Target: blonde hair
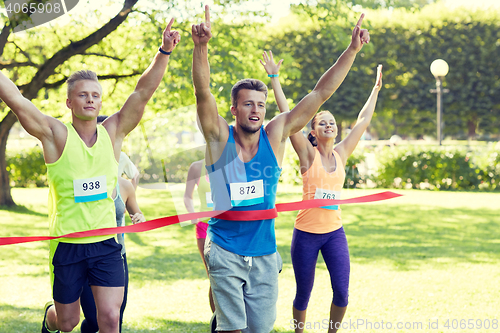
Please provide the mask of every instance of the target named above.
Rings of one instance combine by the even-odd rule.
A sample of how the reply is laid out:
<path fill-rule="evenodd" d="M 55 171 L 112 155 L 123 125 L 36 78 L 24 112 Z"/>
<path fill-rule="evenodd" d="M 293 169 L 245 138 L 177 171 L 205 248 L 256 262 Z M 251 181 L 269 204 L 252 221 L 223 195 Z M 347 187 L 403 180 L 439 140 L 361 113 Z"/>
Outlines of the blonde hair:
<path fill-rule="evenodd" d="M 102 88 L 98 80 L 97 74 L 95 72 L 88 70 L 82 70 L 74 72 L 70 75 L 66 82 L 67 84 L 67 95 L 69 99 L 70 94 L 74 87 L 77 81 L 84 80 L 89 80 L 94 81 L 99 84 L 99 86 L 102 92 Z"/>

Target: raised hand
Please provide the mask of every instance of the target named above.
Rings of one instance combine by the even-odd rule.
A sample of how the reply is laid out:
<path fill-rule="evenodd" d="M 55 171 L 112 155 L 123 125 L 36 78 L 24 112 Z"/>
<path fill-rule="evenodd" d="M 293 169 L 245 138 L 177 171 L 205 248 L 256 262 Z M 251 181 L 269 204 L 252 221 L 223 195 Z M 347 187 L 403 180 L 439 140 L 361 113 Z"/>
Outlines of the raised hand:
<path fill-rule="evenodd" d="M 363 45 L 369 43 L 370 39 L 369 33 L 367 29 L 361 29 L 362 22 L 364 18 L 364 13 L 363 13 L 357 23 L 353 30 L 352 35 L 351 43 L 349 47 L 350 48 L 356 52 L 356 53 L 360 51 Z"/>
<path fill-rule="evenodd" d="M 171 28 L 173 24 L 175 19 L 173 18 L 172 18 L 169 23 L 168 25 L 163 32 L 163 38 L 162 42 L 161 49 L 167 52 L 171 52 L 176 46 L 179 42 L 181 38 L 180 33 L 177 31 L 171 31 Z"/>
<path fill-rule="evenodd" d="M 373 89 L 379 91 L 381 90 L 382 86 L 382 69 L 383 67 L 380 63 L 377 68 L 377 74 L 376 81 L 375 85 Z"/>
<path fill-rule="evenodd" d="M 260 61 L 267 73 L 268 74 L 278 74 L 279 72 L 280 67 L 283 61 L 283 59 L 281 59 L 277 65 L 274 61 L 272 51 L 269 51 L 269 56 L 266 51 L 264 51 L 263 55 L 264 63 L 261 59 Z"/>
<path fill-rule="evenodd" d="M 195 45 L 204 44 L 208 44 L 209 41 L 212 36 L 210 18 L 209 7 L 207 4 L 205 7 L 205 22 L 202 23 L 197 25 L 192 25 L 192 38 L 195 44 Z"/>

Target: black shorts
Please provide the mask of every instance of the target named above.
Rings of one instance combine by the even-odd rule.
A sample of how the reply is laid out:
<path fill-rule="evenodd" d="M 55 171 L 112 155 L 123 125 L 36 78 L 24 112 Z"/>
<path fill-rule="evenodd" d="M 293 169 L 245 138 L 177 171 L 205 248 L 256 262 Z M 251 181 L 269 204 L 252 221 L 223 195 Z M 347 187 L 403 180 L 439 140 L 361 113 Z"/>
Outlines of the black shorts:
<path fill-rule="evenodd" d="M 69 304 L 78 300 L 82 291 L 83 285 L 88 279 L 89 285 L 108 287 L 124 287 L 124 268 L 123 259 L 121 253 L 121 246 L 113 237 L 104 241 L 93 243 L 83 244 L 65 243 L 59 242 L 52 255 L 53 277 L 53 299 L 58 302 L 64 304 Z"/>

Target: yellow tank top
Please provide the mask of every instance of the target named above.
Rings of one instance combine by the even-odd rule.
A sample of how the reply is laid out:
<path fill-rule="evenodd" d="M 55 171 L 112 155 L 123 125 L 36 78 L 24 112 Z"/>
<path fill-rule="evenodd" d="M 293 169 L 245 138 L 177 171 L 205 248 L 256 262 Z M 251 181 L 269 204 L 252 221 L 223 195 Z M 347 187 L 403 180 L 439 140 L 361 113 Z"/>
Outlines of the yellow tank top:
<path fill-rule="evenodd" d="M 207 171 L 205 165 L 205 161 L 203 158 L 202 162 L 200 176 L 199 181 L 197 187 L 197 192 L 199 197 L 200 203 L 200 211 L 209 211 L 213 210 L 213 203 L 211 197 L 211 190 L 208 176 Z M 205 219 L 202 219 L 202 221 L 208 221 L 209 218 Z"/>
<path fill-rule="evenodd" d="M 340 195 L 345 179 L 345 170 L 339 155 L 334 149 L 333 151 L 336 161 L 336 168 L 334 172 L 330 173 L 326 172 L 322 164 L 319 151 L 315 147 L 315 157 L 313 162 L 309 169 L 302 174 L 303 182 L 303 200 L 322 199 L 340 199 Z M 332 232 L 338 229 L 342 226 L 340 206 L 331 206 L 301 210 L 298 213 L 295 224 L 295 228 L 302 231 L 319 234 Z"/>
<path fill-rule="evenodd" d="M 49 231 L 51 236 L 59 236 L 69 233 L 109 227 L 116 227 L 114 203 L 112 197 L 112 192 L 116 185 L 118 163 L 115 158 L 111 140 L 105 128 L 101 125 L 97 125 L 97 139 L 93 147 L 87 147 L 74 128 L 72 124 L 65 124 L 68 132 L 65 146 L 62 154 L 56 162 L 47 164 L 49 189 Z M 114 237 L 115 235 L 80 238 L 66 238 L 60 239 L 61 242 L 74 243 L 94 243 Z"/>

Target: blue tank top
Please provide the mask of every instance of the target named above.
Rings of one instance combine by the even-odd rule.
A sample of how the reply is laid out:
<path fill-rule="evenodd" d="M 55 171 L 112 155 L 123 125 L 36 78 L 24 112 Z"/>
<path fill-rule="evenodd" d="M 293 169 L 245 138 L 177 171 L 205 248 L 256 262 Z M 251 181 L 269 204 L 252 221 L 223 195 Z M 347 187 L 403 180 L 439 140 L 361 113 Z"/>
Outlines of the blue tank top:
<path fill-rule="evenodd" d="M 276 192 L 278 181 L 281 171 L 263 126 L 261 126 L 258 151 L 251 161 L 245 163 L 238 157 L 234 141 L 233 126 L 229 126 L 229 135 L 227 143 L 219 160 L 212 165 L 206 167 L 209 174 L 211 191 L 215 210 L 250 211 L 271 209 L 275 207 Z M 260 256 L 275 253 L 277 249 L 276 244 L 274 225 L 274 219 L 251 221 L 230 221 L 216 218 L 212 218 L 209 222 L 208 233 L 209 237 L 214 243 L 231 252 L 244 256 Z"/>

